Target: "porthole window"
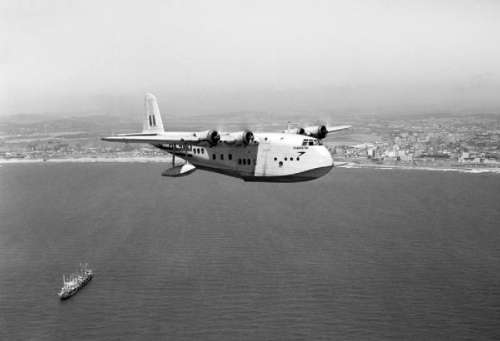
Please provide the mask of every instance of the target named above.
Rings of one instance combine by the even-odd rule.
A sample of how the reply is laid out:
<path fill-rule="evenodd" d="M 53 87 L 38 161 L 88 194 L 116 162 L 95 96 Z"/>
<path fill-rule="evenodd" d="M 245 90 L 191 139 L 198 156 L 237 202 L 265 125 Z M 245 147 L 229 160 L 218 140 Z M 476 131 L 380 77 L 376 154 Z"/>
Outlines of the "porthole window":
<path fill-rule="evenodd" d="M 298 161 L 301 159 L 298 157 L 295 159 Z"/>
<path fill-rule="evenodd" d="M 291 156 L 290 161 L 293 161 L 293 157 L 292 158 Z"/>
<path fill-rule="evenodd" d="M 287 157 L 285 157 L 284 160 L 287 161 Z"/>
<path fill-rule="evenodd" d="M 274 161 L 277 161 L 277 157 L 274 157 Z"/>

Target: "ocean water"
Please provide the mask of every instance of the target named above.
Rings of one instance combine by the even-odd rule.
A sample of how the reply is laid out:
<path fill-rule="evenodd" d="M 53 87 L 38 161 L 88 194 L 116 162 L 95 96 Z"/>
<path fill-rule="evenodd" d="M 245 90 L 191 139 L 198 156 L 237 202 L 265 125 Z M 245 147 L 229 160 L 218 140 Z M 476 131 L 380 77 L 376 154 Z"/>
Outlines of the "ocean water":
<path fill-rule="evenodd" d="M 328 175 L 312 182 L 291 184 L 247 183 L 225 176 L 198 171 L 187 177 L 174 179 L 161 177 L 162 164 L 6 164 L 0 168 L 0 340 L 130 339 L 173 339 L 177 340 L 350 339 L 500 339 L 500 176 L 493 174 L 469 174 L 401 170 L 335 169 Z M 68 301 L 60 302 L 56 294 L 60 287 L 62 274 L 76 270 L 80 262 L 89 262 L 96 275 L 89 285 Z"/>

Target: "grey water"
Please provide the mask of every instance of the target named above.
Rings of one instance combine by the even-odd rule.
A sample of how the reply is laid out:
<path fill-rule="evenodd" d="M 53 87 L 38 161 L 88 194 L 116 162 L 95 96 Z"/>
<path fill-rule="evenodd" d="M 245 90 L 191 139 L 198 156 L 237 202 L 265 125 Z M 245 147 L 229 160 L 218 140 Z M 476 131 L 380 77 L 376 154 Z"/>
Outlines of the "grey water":
<path fill-rule="evenodd" d="M 162 164 L 91 163 L 5 165 L 0 168 L 0 340 L 123 339 L 229 340 L 240 339 L 500 339 L 500 175 L 398 170 L 334 169 L 327 176 L 311 182 L 291 184 L 246 183 L 234 178 L 198 171 L 187 177 L 174 179 L 161 177 Z M 62 283 L 62 274 L 74 271 L 80 262 L 88 262 L 96 273 L 93 281 L 69 301 L 60 302 L 56 294 Z"/>

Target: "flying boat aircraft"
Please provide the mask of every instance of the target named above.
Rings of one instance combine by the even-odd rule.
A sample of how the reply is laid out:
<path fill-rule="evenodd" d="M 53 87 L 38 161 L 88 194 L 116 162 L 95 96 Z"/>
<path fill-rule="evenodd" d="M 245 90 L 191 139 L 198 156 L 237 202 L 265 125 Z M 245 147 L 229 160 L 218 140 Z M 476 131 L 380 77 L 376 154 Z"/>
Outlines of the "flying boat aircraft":
<path fill-rule="evenodd" d="M 323 125 L 311 126 L 303 128 L 289 128 L 279 133 L 255 132 L 248 130 L 233 132 L 219 132 L 215 130 L 210 130 L 190 132 L 165 131 L 156 98 L 151 94 L 145 94 L 145 114 L 142 133 L 124 134 L 102 138 L 102 140 L 111 142 L 140 143 L 150 144 L 172 155 L 172 166 L 163 172 L 162 175 L 174 177 L 187 175 L 198 169 L 219 173 L 243 179 L 245 181 L 274 182 L 296 182 L 312 180 L 320 177 L 328 173 L 334 165 L 332 158 L 327 148 L 320 141 L 330 133 L 348 129 L 349 125 L 330 127 Z M 182 165 L 176 165 L 175 157 L 183 159 Z"/>

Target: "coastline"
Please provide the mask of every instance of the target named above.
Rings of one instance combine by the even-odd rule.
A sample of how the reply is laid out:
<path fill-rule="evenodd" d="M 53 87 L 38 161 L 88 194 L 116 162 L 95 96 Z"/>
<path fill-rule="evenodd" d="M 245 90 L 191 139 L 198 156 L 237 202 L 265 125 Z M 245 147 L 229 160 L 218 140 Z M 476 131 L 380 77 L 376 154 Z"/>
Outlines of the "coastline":
<path fill-rule="evenodd" d="M 339 168 L 354 169 L 368 169 L 391 170 L 419 170 L 428 171 L 451 172 L 455 172 L 473 174 L 482 174 L 487 173 L 496 174 L 500 174 L 500 168 L 494 167 L 443 167 L 435 166 L 437 167 L 421 166 L 398 165 L 396 164 L 387 165 L 381 164 L 371 164 L 351 162 L 337 162 L 335 167 Z"/>
<path fill-rule="evenodd" d="M 45 159 L 0 159 L 0 164 L 6 164 L 29 163 L 114 163 L 118 162 L 129 163 L 154 163 L 171 162 L 172 159 L 169 157 L 118 157 L 114 158 L 100 157 L 84 157 L 80 158 L 56 158 L 44 160 Z"/>
<path fill-rule="evenodd" d="M 482 174 L 487 173 L 496 174 L 500 174 L 500 167 L 452 167 L 438 166 L 434 167 L 424 166 L 415 166 L 391 164 L 378 164 L 360 163 L 349 161 L 334 161 L 335 168 L 358 169 L 398 170 L 421 170 L 426 171 L 455 172 L 473 174 Z M 171 158 L 167 156 L 165 157 L 117 157 L 113 158 L 101 157 L 64 158 L 57 158 L 44 160 L 42 159 L 0 159 L 0 165 L 17 164 L 55 163 L 164 163 L 171 162 Z"/>

